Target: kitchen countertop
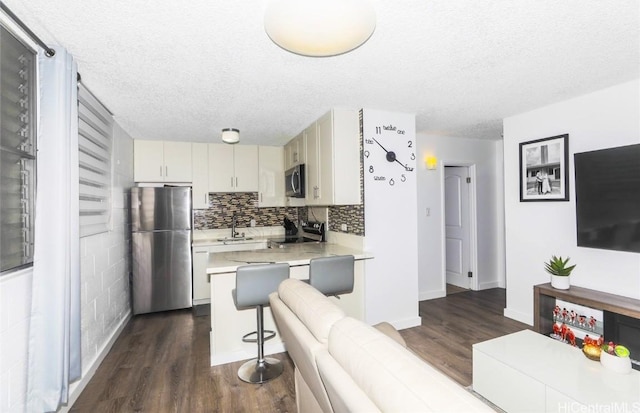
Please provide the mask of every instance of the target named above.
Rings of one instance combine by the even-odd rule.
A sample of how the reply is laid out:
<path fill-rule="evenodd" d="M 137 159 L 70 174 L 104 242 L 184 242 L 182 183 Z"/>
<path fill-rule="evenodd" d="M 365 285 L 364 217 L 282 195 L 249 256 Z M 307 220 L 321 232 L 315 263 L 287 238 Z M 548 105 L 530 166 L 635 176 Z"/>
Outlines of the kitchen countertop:
<path fill-rule="evenodd" d="M 284 235 L 284 228 L 280 226 L 275 227 L 269 227 L 237 228 L 237 232 L 246 234 L 243 240 L 236 239 L 230 240 L 230 229 L 212 230 L 193 230 L 192 247 L 202 247 L 218 245 L 231 245 L 253 243 L 268 242 L 269 239 L 279 237 Z"/>
<path fill-rule="evenodd" d="M 209 263 L 206 272 L 209 274 L 220 274 L 236 272 L 238 266 L 256 263 L 278 263 L 287 262 L 292 266 L 299 266 L 308 265 L 312 258 L 341 255 L 354 255 L 356 260 L 371 259 L 373 255 L 361 250 L 345 247 L 341 245 L 329 243 L 311 243 L 289 244 L 282 248 L 272 248 L 258 250 L 212 253 L 209 254 Z"/>

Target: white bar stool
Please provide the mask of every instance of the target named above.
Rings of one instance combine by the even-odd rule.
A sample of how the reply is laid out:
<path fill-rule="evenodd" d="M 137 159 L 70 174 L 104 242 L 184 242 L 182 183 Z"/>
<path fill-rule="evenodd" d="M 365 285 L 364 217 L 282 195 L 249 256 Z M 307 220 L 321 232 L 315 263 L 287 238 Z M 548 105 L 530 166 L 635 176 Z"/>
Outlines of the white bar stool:
<path fill-rule="evenodd" d="M 280 283 L 289 277 L 289 263 L 275 263 L 271 264 L 247 265 L 238 267 L 236 274 L 236 287 L 232 292 L 236 308 L 243 309 L 255 307 L 257 315 L 257 330 L 243 336 L 242 340 L 246 342 L 256 342 L 258 346 L 258 357 L 243 364 L 238 371 L 238 377 L 242 380 L 249 383 L 263 383 L 279 376 L 283 370 L 283 366 L 280 361 L 274 358 L 264 358 L 264 342 L 274 337 L 276 333 L 270 330 L 264 330 L 263 319 L 263 307 L 269 304 L 269 294 L 276 291 Z M 255 334 L 257 338 L 249 338 Z"/>

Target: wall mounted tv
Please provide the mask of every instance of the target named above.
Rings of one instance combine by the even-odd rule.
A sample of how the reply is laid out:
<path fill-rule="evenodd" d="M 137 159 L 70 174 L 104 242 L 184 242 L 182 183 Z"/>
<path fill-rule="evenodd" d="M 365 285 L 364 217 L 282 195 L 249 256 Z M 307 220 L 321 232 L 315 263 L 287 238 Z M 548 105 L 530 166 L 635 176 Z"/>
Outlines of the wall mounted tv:
<path fill-rule="evenodd" d="M 576 203 L 577 241 L 578 246 L 640 253 L 640 144 L 632 145 L 574 154 Z"/>

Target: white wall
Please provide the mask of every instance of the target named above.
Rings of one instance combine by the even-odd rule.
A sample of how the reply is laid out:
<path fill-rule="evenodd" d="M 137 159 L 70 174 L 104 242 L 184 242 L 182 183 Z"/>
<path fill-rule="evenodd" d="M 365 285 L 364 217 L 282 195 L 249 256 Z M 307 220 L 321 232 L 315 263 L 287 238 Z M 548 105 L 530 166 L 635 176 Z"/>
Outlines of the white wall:
<path fill-rule="evenodd" d="M 416 145 L 409 146 L 407 141 L 415 142 L 415 115 L 367 109 L 363 109 L 362 121 L 364 157 L 364 203 L 365 229 L 364 246 L 375 258 L 365 261 L 365 321 L 371 324 L 388 321 L 398 329 L 408 328 L 420 325 L 418 302 L 418 262 L 416 206 L 416 176 L 415 159 L 410 159 Z M 386 160 L 387 151 L 394 151 L 400 164 Z M 401 165 L 414 169 L 408 171 Z"/>
<path fill-rule="evenodd" d="M 475 200 L 477 212 L 477 266 L 478 288 L 483 289 L 504 286 L 503 279 L 504 245 L 502 241 L 502 231 L 504 219 L 502 204 L 502 142 L 477 139 L 448 137 L 418 134 L 418 204 L 419 292 L 420 300 L 446 296 L 446 284 L 444 254 L 445 250 L 444 237 L 443 185 L 444 165 L 474 166 L 475 172 Z M 438 159 L 438 170 L 427 170 L 423 161 L 427 155 L 435 155 Z M 428 217 L 426 209 L 430 211 Z"/>
<path fill-rule="evenodd" d="M 533 285 L 549 282 L 549 275 L 543 270 L 543 262 L 553 255 L 569 256 L 577 266 L 571 276 L 571 284 L 634 298 L 640 298 L 640 254 L 577 247 L 576 234 L 573 153 L 640 143 L 640 81 L 636 80 L 504 119 L 504 180 L 505 194 L 507 307 L 504 315 L 529 324 L 533 323 Z M 519 202 L 519 163 L 518 159 L 519 143 L 569 133 L 569 202 Z"/>
<path fill-rule="evenodd" d="M 71 387 L 70 404 L 75 400 L 107 352 L 131 313 L 129 299 L 129 247 L 128 190 L 133 180 L 133 141 L 116 123 L 114 127 L 113 172 L 113 188 L 112 231 L 81 239 L 82 324 L 82 379 Z M 29 320 L 31 309 L 31 292 L 32 274 L 30 270 L 0 278 L 0 412 L 26 412 L 26 396 Z"/>

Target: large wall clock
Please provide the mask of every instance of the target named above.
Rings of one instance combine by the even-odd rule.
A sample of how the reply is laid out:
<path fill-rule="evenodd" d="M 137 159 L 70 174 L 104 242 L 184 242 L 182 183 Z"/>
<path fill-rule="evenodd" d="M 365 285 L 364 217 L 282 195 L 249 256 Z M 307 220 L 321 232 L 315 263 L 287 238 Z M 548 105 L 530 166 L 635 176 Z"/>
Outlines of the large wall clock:
<path fill-rule="evenodd" d="M 377 118 L 372 122 L 365 122 L 363 130 L 363 151 L 366 180 L 375 183 L 392 187 L 408 184 L 415 185 L 416 150 L 415 146 L 414 125 L 396 122 L 403 117 L 394 116 L 390 119 Z"/>

